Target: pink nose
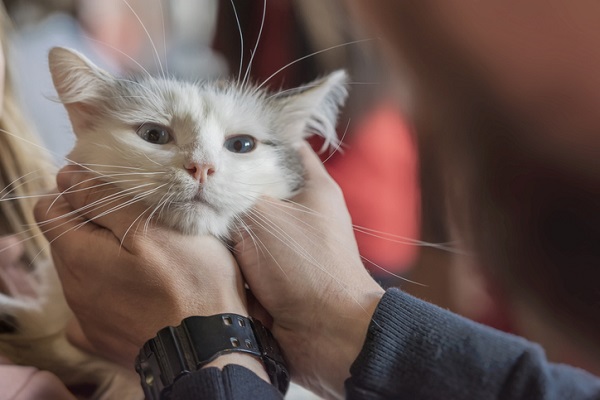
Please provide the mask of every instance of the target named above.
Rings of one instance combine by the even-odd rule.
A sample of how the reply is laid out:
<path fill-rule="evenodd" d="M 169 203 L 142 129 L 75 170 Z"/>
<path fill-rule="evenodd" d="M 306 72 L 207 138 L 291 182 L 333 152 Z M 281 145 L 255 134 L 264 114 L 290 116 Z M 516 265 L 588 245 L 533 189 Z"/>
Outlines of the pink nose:
<path fill-rule="evenodd" d="M 215 168 L 212 164 L 190 163 L 185 166 L 186 171 L 197 181 L 201 184 L 205 184 L 209 176 L 215 173 Z"/>

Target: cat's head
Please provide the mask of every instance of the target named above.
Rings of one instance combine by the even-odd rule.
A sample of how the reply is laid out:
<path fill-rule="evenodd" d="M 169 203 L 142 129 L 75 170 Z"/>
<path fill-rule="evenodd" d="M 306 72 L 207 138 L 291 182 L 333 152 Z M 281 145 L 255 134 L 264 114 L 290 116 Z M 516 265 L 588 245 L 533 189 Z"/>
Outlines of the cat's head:
<path fill-rule="evenodd" d="M 347 96 L 345 71 L 337 71 L 324 78 L 291 91 L 272 93 L 247 85 L 224 81 L 192 83 L 157 77 L 118 78 L 100 69 L 79 53 L 62 48 L 53 48 L 49 56 L 49 66 L 59 98 L 66 108 L 78 141 L 68 158 L 97 172 L 107 181 L 119 187 L 128 198 L 134 197 L 148 205 L 148 213 L 161 222 L 186 233 L 209 233 L 224 237 L 236 218 L 253 206 L 258 197 L 265 195 L 280 198 L 290 197 L 303 185 L 303 171 L 296 149 L 303 139 L 314 133 L 324 136 L 326 144 L 337 144 L 335 128 L 338 111 Z"/>

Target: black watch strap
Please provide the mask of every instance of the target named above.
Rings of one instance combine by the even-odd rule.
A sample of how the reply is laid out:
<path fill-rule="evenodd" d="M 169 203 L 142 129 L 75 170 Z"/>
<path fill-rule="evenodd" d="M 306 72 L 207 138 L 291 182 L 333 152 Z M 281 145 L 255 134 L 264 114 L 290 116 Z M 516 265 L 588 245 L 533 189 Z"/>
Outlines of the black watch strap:
<path fill-rule="evenodd" d="M 290 382 L 289 374 L 278 345 L 271 333 L 257 320 L 235 314 L 221 314 L 207 317 L 196 316 L 185 318 L 178 327 L 167 327 L 160 330 L 156 337 L 145 343 L 136 360 L 136 370 L 140 376 L 145 395 L 147 400 L 169 399 L 172 385 L 179 378 L 201 368 L 222 354 L 232 352 L 242 352 L 254 355 L 262 361 L 273 385 L 277 387 L 282 394 L 286 393 Z"/>

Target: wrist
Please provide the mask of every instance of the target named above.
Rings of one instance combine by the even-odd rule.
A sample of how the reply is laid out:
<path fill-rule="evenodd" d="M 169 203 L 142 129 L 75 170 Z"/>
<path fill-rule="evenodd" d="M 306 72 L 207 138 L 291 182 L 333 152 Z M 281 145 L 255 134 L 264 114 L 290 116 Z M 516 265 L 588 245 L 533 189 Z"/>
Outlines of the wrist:
<path fill-rule="evenodd" d="M 318 314 L 327 316 L 311 323 L 312 331 L 300 338 L 287 336 L 285 340 L 280 338 L 281 346 L 286 352 L 292 367 L 302 365 L 304 370 L 298 371 L 294 368 L 295 376 L 300 376 L 300 382 L 302 386 L 309 387 L 315 392 L 326 398 L 336 398 L 343 397 L 345 380 L 350 377 L 350 367 L 358 356 L 365 342 L 369 326 L 373 315 L 385 291 L 380 286 L 375 283 L 370 289 L 339 292 L 332 294 L 333 298 L 326 299 L 324 309 Z M 300 359 L 292 359 L 288 349 L 306 346 Z"/>

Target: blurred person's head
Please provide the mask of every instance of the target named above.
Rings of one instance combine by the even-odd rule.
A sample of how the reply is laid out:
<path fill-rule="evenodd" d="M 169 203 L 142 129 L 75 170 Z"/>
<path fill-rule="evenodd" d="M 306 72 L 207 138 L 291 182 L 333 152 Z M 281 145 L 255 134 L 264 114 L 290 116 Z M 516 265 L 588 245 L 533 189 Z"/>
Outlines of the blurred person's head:
<path fill-rule="evenodd" d="M 390 62 L 395 68 L 407 71 L 411 79 L 413 116 L 420 145 L 435 148 L 444 179 L 444 192 L 451 224 L 455 226 L 465 246 L 473 252 L 478 263 L 486 267 L 504 283 L 512 300 L 567 336 L 600 359 L 600 215 L 600 120 L 597 109 L 600 97 L 600 3 L 589 1 L 534 0 L 525 2 L 517 0 L 430 0 L 408 1 L 384 0 L 358 1 L 356 10 L 385 40 Z"/>
<path fill-rule="evenodd" d="M 58 12 L 62 13 L 73 14 L 75 7 L 75 0 L 3 0 L 4 5 L 13 22 L 17 28 L 21 28 L 25 26 L 38 23 L 47 17 L 49 14 Z"/>
<path fill-rule="evenodd" d="M 142 0 L 75 0 L 76 15 L 79 22 L 84 29 L 99 53 L 104 54 L 112 60 L 117 62 L 120 67 L 126 70 L 132 69 L 137 71 L 139 63 L 150 71 L 162 73 L 159 63 L 164 61 L 168 19 L 161 0 L 154 0 L 150 2 Z"/>
<path fill-rule="evenodd" d="M 33 208 L 36 201 L 36 194 L 40 195 L 49 189 L 52 181 L 50 173 L 52 169 L 45 152 L 41 147 L 38 140 L 24 119 L 19 108 L 10 80 L 7 34 L 9 20 L 1 4 L 0 7 L 0 41 L 1 45 L 0 58 L 0 235 L 6 235 L 27 232 L 29 237 L 22 237 L 25 242 L 27 262 L 32 262 L 45 251 L 44 240 L 37 227 L 33 215 Z M 9 198 L 19 199 L 9 201 Z"/>

